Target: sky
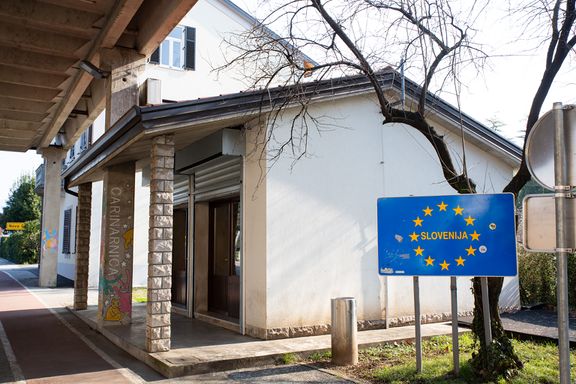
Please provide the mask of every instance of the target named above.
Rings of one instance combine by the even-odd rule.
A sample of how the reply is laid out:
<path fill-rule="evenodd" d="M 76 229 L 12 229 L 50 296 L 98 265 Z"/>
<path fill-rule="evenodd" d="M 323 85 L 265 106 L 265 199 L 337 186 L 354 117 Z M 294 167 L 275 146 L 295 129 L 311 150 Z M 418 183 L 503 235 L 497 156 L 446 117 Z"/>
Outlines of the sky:
<path fill-rule="evenodd" d="M 485 44 L 483 48 L 493 55 L 481 76 L 473 74 L 463 74 L 462 81 L 464 85 L 459 102 L 462 110 L 467 114 L 485 124 L 491 119 L 499 121 L 503 124 L 500 131 L 503 136 L 513 141 L 518 145 L 522 146 L 521 132 L 524 128 L 531 101 L 539 83 L 544 65 L 543 47 L 536 52 L 528 48 L 535 46 L 535 41 L 525 39 L 530 34 L 523 29 L 524 25 L 521 18 L 511 19 L 505 17 L 507 10 L 499 8 L 509 2 L 491 2 L 491 8 L 486 9 L 477 25 L 478 29 L 477 40 Z M 42 162 L 41 156 L 32 151 L 25 153 L 17 153 L 0 151 L 0 208 L 4 206 L 12 186 L 20 175 L 33 172 Z M 565 70 L 557 79 L 542 109 L 542 113 L 552 109 L 552 102 L 559 101 L 565 104 L 576 104 L 576 66 L 568 60 L 563 67 L 568 68 L 575 68 L 570 71 Z M 250 13 L 258 15 L 264 8 L 260 6 L 260 0 L 234 0 L 235 3 Z M 453 104 L 457 104 L 457 99 L 449 100 Z"/>

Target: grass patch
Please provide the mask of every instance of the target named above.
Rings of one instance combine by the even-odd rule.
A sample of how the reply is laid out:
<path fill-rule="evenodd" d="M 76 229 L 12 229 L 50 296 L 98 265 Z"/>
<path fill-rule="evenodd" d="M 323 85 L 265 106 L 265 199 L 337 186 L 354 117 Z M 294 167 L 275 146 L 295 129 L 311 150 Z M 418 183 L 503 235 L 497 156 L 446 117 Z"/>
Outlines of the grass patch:
<path fill-rule="evenodd" d="M 286 353 L 280 357 L 280 363 L 285 365 L 289 365 L 294 364 L 300 361 L 300 359 L 296 354 L 292 353 Z"/>
<path fill-rule="evenodd" d="M 423 341 L 423 373 L 417 374 L 415 370 L 415 346 L 410 342 L 405 342 L 383 345 L 359 351 L 359 362 L 358 366 L 340 367 L 331 366 L 329 355 L 310 356 L 310 361 L 340 371 L 349 377 L 375 383 L 405 384 L 410 383 L 476 383 L 480 382 L 474 375 L 468 362 L 471 357 L 474 342 L 471 334 L 467 333 L 460 336 L 459 340 L 460 348 L 460 377 L 453 376 L 451 336 L 439 336 Z M 524 368 L 515 376 L 508 380 L 502 380 L 498 383 L 511 383 L 518 384 L 539 383 L 546 384 L 559 382 L 558 348 L 556 344 L 545 342 L 523 341 L 513 340 L 514 349 L 524 364 Z M 576 350 L 571 350 L 571 357 L 573 362 L 576 358 Z M 572 377 L 576 377 L 576 366 L 572 366 Z"/>
<path fill-rule="evenodd" d="M 143 303 L 147 302 L 147 288 L 143 287 L 136 287 L 138 288 L 133 288 L 132 293 L 132 301 L 136 303 Z"/>

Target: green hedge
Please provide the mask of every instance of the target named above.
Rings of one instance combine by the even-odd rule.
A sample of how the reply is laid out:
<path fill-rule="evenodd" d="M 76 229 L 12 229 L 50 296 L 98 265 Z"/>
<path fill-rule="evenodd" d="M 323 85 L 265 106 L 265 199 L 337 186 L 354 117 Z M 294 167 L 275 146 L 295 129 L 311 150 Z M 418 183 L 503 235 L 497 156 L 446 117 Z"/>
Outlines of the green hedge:
<path fill-rule="evenodd" d="M 528 253 L 519 247 L 518 258 L 520 288 L 521 304 L 527 306 L 531 306 L 537 304 L 545 304 L 556 307 L 556 291 L 557 287 L 556 264 L 556 258 L 554 254 L 546 253 Z M 573 254 L 568 256 L 568 278 L 569 300 L 571 308 L 576 308 L 576 255 Z"/>
<path fill-rule="evenodd" d="M 25 221 L 25 229 L 22 231 L 15 231 L 7 238 L 2 238 L 2 241 L 0 245 L 0 256 L 3 258 L 19 264 L 34 264 L 38 262 L 40 249 L 40 224 L 39 220 Z"/>

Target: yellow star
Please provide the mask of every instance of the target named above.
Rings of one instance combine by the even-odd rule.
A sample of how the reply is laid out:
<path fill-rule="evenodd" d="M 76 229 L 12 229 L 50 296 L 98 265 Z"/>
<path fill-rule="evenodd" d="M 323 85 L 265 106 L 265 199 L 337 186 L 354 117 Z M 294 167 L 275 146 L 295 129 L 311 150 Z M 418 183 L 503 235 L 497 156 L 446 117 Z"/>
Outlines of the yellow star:
<path fill-rule="evenodd" d="M 457 266 L 464 266 L 465 259 L 463 259 L 460 255 L 459 258 L 454 260 L 457 262 Z"/>
<path fill-rule="evenodd" d="M 442 266 L 441 270 L 448 270 L 448 266 L 451 264 L 445 262 L 447 261 L 445 260 L 444 259 L 443 263 L 440 264 L 441 268 Z"/>
<path fill-rule="evenodd" d="M 432 259 L 429 255 L 425 260 L 426 262 L 426 266 L 433 266 L 434 264 L 435 259 Z"/>
<path fill-rule="evenodd" d="M 416 219 L 412 220 L 415 224 L 415 226 L 419 226 L 422 227 L 422 224 L 423 220 L 418 217 Z"/>
<path fill-rule="evenodd" d="M 411 239 L 411 241 L 418 241 L 419 235 L 414 232 L 413 233 L 409 235 Z"/>
<path fill-rule="evenodd" d="M 437 205 L 439 207 L 439 211 L 446 211 L 446 208 L 449 206 L 442 201 L 441 204 Z"/>
<path fill-rule="evenodd" d="M 471 217 L 472 216 L 469 216 L 463 220 L 467 221 L 466 222 L 466 226 L 471 225 L 473 226 L 476 219 Z"/>
<path fill-rule="evenodd" d="M 419 246 L 415 249 L 414 249 L 416 257 L 417 256 L 423 256 L 423 253 L 424 249 Z"/>
<path fill-rule="evenodd" d="M 423 211 L 425 216 L 432 216 L 432 213 L 433 209 L 431 209 L 428 205 Z"/>
<path fill-rule="evenodd" d="M 467 255 L 470 255 L 475 256 L 475 253 L 476 249 L 471 246 L 473 245 L 470 245 L 469 248 L 465 249 L 467 251 Z"/>
<path fill-rule="evenodd" d="M 464 209 L 459 206 L 459 205 L 455 208 L 453 208 L 453 209 L 455 213 L 455 215 L 462 215 L 463 210 Z"/>
<path fill-rule="evenodd" d="M 470 234 L 471 240 L 475 241 L 473 240 L 479 241 L 480 234 L 475 231 L 474 232 Z"/>

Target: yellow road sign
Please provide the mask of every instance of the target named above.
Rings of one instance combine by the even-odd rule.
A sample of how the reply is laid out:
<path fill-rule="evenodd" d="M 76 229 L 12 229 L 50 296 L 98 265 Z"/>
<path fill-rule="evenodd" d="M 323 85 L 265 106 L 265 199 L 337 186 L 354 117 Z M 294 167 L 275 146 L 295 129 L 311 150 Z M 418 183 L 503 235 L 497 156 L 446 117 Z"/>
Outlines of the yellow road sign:
<path fill-rule="evenodd" d="M 7 221 L 5 230 L 16 231 L 24 230 L 25 223 L 23 222 L 8 222 Z"/>

